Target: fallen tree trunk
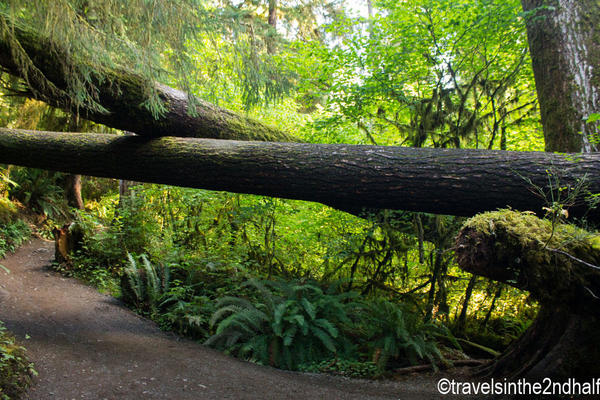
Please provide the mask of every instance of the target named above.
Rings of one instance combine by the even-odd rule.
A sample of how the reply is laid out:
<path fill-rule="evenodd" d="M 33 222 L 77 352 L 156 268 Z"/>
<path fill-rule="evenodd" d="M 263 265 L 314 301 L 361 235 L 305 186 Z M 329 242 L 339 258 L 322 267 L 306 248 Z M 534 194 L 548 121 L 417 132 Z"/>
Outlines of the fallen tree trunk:
<path fill-rule="evenodd" d="M 484 211 L 509 206 L 517 209 L 541 212 L 545 202 L 533 191 L 532 184 L 544 188 L 548 184 L 547 169 L 553 169 L 560 179 L 561 186 L 574 185 L 586 176 L 591 193 L 600 193 L 600 154 L 582 155 L 576 160 L 569 156 L 537 152 L 512 152 L 457 149 L 425 149 L 379 146 L 333 145 L 228 141 L 171 137 L 158 138 L 128 137 L 103 134 L 40 132 L 0 129 L 0 162 L 88 175 L 243 193 L 248 193 L 321 202 L 341 209 L 384 208 L 468 216 Z M 582 207 L 575 207 L 571 213 L 583 213 Z"/>
<path fill-rule="evenodd" d="M 190 112 L 191 106 L 187 94 L 179 90 L 153 82 L 149 82 L 132 72 L 125 70 L 112 70 L 105 67 L 98 67 L 97 72 L 89 74 L 97 102 L 109 112 L 101 112 L 83 104 L 75 104 L 69 90 L 65 75 L 83 61 L 75 60 L 68 50 L 35 32 L 13 25 L 0 15 L 0 67 L 12 75 L 25 79 L 29 89 L 24 95 L 43 101 L 52 106 L 77 113 L 86 119 L 115 128 L 146 136 L 173 136 L 244 140 L 275 141 L 291 142 L 299 140 L 288 133 L 199 99 L 195 99 L 195 115 Z M 155 90 L 164 107 L 164 111 L 158 118 L 143 104 L 147 102 L 151 90 Z M 24 57 L 32 63 L 25 62 L 29 70 L 22 65 Z"/>
<path fill-rule="evenodd" d="M 466 222 L 456 240 L 457 262 L 462 269 L 530 292 L 532 296 L 540 302 L 541 308 L 535 321 L 525 334 L 495 361 L 481 370 L 482 374 L 514 378 L 524 376 L 537 379 L 548 377 L 559 379 L 593 377 L 600 375 L 600 365 L 596 362 L 600 356 L 600 348 L 596 345 L 600 340 L 600 236 L 564 224 L 554 224 L 531 215 L 508 210 L 481 214 Z"/>

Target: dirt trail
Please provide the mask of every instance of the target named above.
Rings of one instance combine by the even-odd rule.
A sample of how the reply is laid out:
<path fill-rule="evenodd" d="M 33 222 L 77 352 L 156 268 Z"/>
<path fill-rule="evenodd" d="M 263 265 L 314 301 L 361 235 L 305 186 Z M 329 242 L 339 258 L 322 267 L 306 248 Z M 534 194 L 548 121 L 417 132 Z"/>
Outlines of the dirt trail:
<path fill-rule="evenodd" d="M 240 361 L 198 344 L 160 331 L 153 323 L 138 316 L 127 309 L 118 301 L 72 279 L 65 278 L 47 268 L 53 256 L 53 243 L 37 239 L 25 245 L 1 263 L 10 269 L 10 275 L 0 270 L 0 319 L 25 345 L 39 375 L 29 393 L 29 399 L 285 399 L 439 399 L 435 386 L 437 378 L 419 376 L 417 380 L 375 382 L 351 380 L 321 375 L 287 372 Z"/>

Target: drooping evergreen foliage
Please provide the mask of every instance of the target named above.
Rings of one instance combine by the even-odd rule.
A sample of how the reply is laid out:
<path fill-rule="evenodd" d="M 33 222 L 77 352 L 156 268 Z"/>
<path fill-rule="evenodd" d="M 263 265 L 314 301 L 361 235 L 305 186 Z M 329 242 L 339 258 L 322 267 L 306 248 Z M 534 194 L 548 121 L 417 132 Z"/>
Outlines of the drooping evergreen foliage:
<path fill-rule="evenodd" d="M 111 0 L 93 1 L 68 0 L 31 2 L 11 0 L 0 4 L 0 35 L 10 46 L 12 56 L 21 72 L 26 88 L 22 89 L 11 81 L 7 86 L 17 91 L 37 91 L 28 81 L 40 80 L 41 92 L 46 91 L 69 101 L 68 108 L 74 110 L 83 108 L 99 112 L 107 112 L 95 88 L 98 83 L 118 77 L 120 71 L 137 76 L 147 99 L 143 105 L 158 117 L 165 110 L 156 90 L 156 82 L 172 84 L 190 94 L 189 100 L 194 104 L 194 92 L 215 101 L 227 100 L 240 96 L 244 109 L 278 100 L 291 89 L 292 76 L 282 63 L 282 54 L 275 54 L 270 47 L 281 42 L 280 50 L 285 51 L 285 39 L 268 21 L 264 5 L 201 0 L 137 2 L 125 3 Z M 292 5 L 278 9 L 289 32 L 298 29 L 297 36 L 310 36 L 318 32 L 316 14 L 333 16 L 341 10 L 325 1 L 315 1 L 305 6 Z M 66 82 L 66 88 L 60 88 L 44 77 L 38 64 L 19 42 L 27 39 L 27 32 L 33 32 L 46 40 L 59 57 Z M 45 98 L 41 93 L 31 93 L 34 97 Z M 16 34 L 16 30 L 24 30 L 22 35 Z M 128 90 L 116 86 L 115 91 Z"/>

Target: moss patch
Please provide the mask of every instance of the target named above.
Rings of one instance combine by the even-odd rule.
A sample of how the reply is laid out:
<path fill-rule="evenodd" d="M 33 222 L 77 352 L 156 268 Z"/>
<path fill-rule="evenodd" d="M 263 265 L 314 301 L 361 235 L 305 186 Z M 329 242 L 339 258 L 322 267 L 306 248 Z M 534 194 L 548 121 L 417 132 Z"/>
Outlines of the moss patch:
<path fill-rule="evenodd" d="M 461 268 L 478 275 L 486 276 L 490 278 L 530 292 L 540 303 L 566 303 L 574 309 L 594 309 L 600 302 L 595 293 L 600 293 L 600 273 L 597 269 L 584 264 L 580 260 L 596 266 L 600 265 L 600 236 L 596 233 L 589 232 L 571 225 L 558 223 L 554 224 L 548 220 L 539 219 L 535 215 L 509 210 L 500 210 L 481 214 L 468 220 L 461 230 L 457 239 L 457 260 Z"/>
<path fill-rule="evenodd" d="M 595 252 L 600 252 L 600 235 L 579 228 L 572 225 L 559 223 L 554 224 L 549 220 L 539 218 L 531 213 L 504 209 L 498 211 L 482 213 L 467 220 L 463 226 L 490 236 L 501 234 L 514 246 L 530 249 L 538 248 L 541 253 L 548 255 L 547 248 L 563 249 L 567 251 L 574 250 L 581 255 L 596 256 Z M 543 256 L 538 253 L 538 257 Z"/>

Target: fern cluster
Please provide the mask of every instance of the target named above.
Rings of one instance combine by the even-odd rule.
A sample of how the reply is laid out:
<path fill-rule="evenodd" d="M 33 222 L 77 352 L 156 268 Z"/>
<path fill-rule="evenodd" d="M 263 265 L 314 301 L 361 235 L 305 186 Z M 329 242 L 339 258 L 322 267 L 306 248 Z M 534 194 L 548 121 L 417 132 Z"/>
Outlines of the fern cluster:
<path fill-rule="evenodd" d="M 162 265 L 156 266 L 150 263 L 146 255 L 140 256 L 141 263 L 136 262 L 136 260 L 129 252 L 127 255 L 129 263 L 124 269 L 124 274 L 121 281 L 122 299 L 127 303 L 142 311 L 148 311 L 151 315 L 157 312 L 163 294 L 169 290 L 170 284 L 170 267 L 167 265 Z"/>
<path fill-rule="evenodd" d="M 460 347 L 446 328 L 435 323 L 424 323 L 420 315 L 402 305 L 383 299 L 359 299 L 359 293 L 340 291 L 340 285 L 332 285 L 325 290 L 315 282 L 259 280 L 251 277 L 238 288 L 239 296 L 226 295 L 216 300 L 202 290 L 210 281 L 191 284 L 172 277 L 170 266 L 154 266 L 144 254 L 137 259 L 128 253 L 129 261 L 121 281 L 123 300 L 138 310 L 154 318 L 161 326 L 198 339 L 208 338 L 205 344 L 225 351 L 233 355 L 265 365 L 295 370 L 328 372 L 349 376 L 373 377 L 381 374 L 391 365 L 417 364 L 425 359 L 434 365 L 444 359 L 436 343 L 441 339 Z M 203 274 L 207 280 L 211 274 Z"/>
<path fill-rule="evenodd" d="M 46 216 L 55 218 L 65 215 L 65 208 L 64 191 L 60 184 L 64 174 L 43 170 L 18 167 L 11 170 L 11 177 L 13 184 L 8 191 L 11 197 L 16 199 L 33 210 Z"/>
<path fill-rule="evenodd" d="M 213 301 L 206 296 L 193 296 L 188 300 L 190 296 L 183 293 L 188 288 L 181 286 L 176 286 L 164 295 L 167 297 L 161 302 L 161 306 L 167 310 L 159 316 L 158 321 L 161 327 L 166 330 L 173 330 L 181 334 L 194 338 L 203 339 L 209 336 L 209 330 L 208 328 L 210 316 L 214 310 Z"/>
<path fill-rule="evenodd" d="M 198 285 L 193 285 L 176 278 L 171 265 L 156 265 L 150 262 L 146 255 L 141 255 L 138 259 L 128 253 L 128 264 L 123 270 L 123 275 L 121 279 L 121 297 L 124 302 L 130 305 L 139 312 L 152 318 L 165 330 L 173 330 L 181 334 L 198 339 L 206 339 L 209 335 L 209 322 L 210 316 L 214 311 L 214 301 L 207 296 L 201 294 Z"/>
<path fill-rule="evenodd" d="M 417 364 L 421 360 L 427 360 L 435 366 L 437 361 L 444 359 L 437 345 L 437 339 L 444 338 L 458 348 L 461 348 L 448 329 L 442 325 L 432 322 L 424 322 L 420 315 L 409 310 L 403 305 L 383 299 L 362 302 L 357 314 L 357 321 L 358 335 L 372 355 L 372 359 L 380 368 L 385 369 L 386 365 L 392 360 L 413 365 Z"/>
<path fill-rule="evenodd" d="M 256 289 L 258 298 L 253 302 L 247 299 L 232 296 L 221 298 L 217 304 L 217 310 L 211 319 L 211 326 L 216 327 L 215 334 L 204 343 L 227 351 L 238 356 L 263 364 L 291 369 L 296 369 L 300 364 L 318 361 L 334 356 L 345 344 L 345 338 L 340 333 L 339 325 L 350 323 L 348 313 L 352 294 L 337 294 L 333 292 L 325 292 L 313 283 L 261 281 L 251 279 L 245 284 Z"/>

